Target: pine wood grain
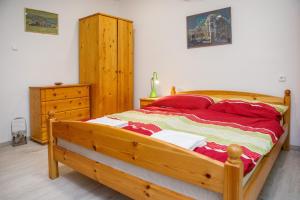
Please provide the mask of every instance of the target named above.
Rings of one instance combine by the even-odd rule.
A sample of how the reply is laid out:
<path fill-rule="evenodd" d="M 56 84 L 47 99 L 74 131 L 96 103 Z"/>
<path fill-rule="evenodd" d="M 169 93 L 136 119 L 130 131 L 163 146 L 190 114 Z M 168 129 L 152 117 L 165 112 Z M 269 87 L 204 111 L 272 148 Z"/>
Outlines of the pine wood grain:
<path fill-rule="evenodd" d="M 223 192 L 224 170 L 224 164 L 220 162 L 194 152 L 183 149 L 174 145 L 169 144 L 156 139 L 129 131 L 112 127 L 102 125 L 79 122 L 58 121 L 53 123 L 53 136 L 59 138 L 66 140 L 84 147 L 119 159 L 172 177 L 194 184 L 213 191 L 219 192 Z"/>
<path fill-rule="evenodd" d="M 243 164 L 241 160 L 242 150 L 240 146 L 235 144 L 233 144 L 228 146 L 227 150 L 228 154 L 228 159 L 225 163 L 224 172 L 225 176 L 224 180 L 224 184 L 223 199 L 226 200 L 242 200 L 243 190 L 242 182 L 243 178 Z"/>
<path fill-rule="evenodd" d="M 89 86 L 80 86 L 76 87 L 65 87 L 53 88 L 45 89 L 45 99 L 42 100 L 49 101 L 55 100 L 70 99 L 82 97 L 89 97 Z"/>
<path fill-rule="evenodd" d="M 79 21 L 83 21 L 87 19 L 88 18 L 92 18 L 96 16 L 102 15 L 103 16 L 114 18 L 120 20 L 126 21 L 130 23 L 133 23 L 133 21 L 128 19 L 123 18 L 116 16 L 111 15 L 104 13 L 97 13 L 90 15 L 79 19 Z"/>
<path fill-rule="evenodd" d="M 55 122 L 54 113 L 55 112 L 51 112 L 49 113 L 48 126 L 47 125 L 48 133 L 48 138 L 49 142 L 48 147 L 48 162 L 49 178 L 52 179 L 58 178 L 59 174 L 58 166 L 58 162 L 54 157 L 54 147 L 55 147 L 57 143 L 57 139 L 54 137 L 52 133 L 53 129 L 52 123 Z"/>
<path fill-rule="evenodd" d="M 211 90 L 204 90 L 188 91 L 176 92 L 175 88 L 173 88 L 173 94 L 198 94 L 211 96 L 224 99 L 236 98 L 240 98 L 244 99 L 261 101 L 263 102 L 277 104 L 284 104 L 284 98 L 280 97 L 278 97 L 262 94 L 246 92 L 234 91 Z"/>
<path fill-rule="evenodd" d="M 90 106 L 89 89 L 89 85 L 83 84 L 75 84 L 71 85 L 49 86 L 40 86 L 30 87 L 30 115 L 31 137 L 34 141 L 44 144 L 48 142 L 47 131 L 47 116 L 48 112 L 52 111 L 56 112 L 55 117 L 59 119 L 82 120 L 90 118 Z"/>
<path fill-rule="evenodd" d="M 42 122 L 42 120 L 40 116 L 41 114 L 41 92 L 39 88 L 30 88 L 30 122 L 31 138 L 37 141 L 45 141 L 45 139 L 43 137 L 44 134 L 41 134 Z"/>
<path fill-rule="evenodd" d="M 130 175 L 106 165 L 96 162 L 78 154 L 67 150 L 63 148 L 59 147 L 54 147 L 54 155 L 58 161 L 67 165 L 73 168 L 77 171 L 89 177 L 122 193 L 132 198 L 137 199 L 169 200 L 177 199 L 180 200 L 191 200 L 191 198 L 182 195 L 175 192 L 143 180 L 137 177 Z"/>
<path fill-rule="evenodd" d="M 141 98 L 140 101 L 140 108 L 144 108 L 146 106 L 150 104 L 156 100 L 160 98 Z"/>
<path fill-rule="evenodd" d="M 128 110 L 133 108 L 133 29 L 132 22 L 115 17 L 103 14 L 96 14 L 80 19 L 80 35 L 79 39 L 80 47 L 80 83 L 86 83 L 91 84 L 91 104 L 92 118 L 100 117 L 112 113 Z"/>
<path fill-rule="evenodd" d="M 99 46 L 100 50 L 99 55 L 99 78 L 96 82 L 98 85 L 99 92 L 95 95 L 100 95 L 100 101 L 98 102 L 100 111 L 99 116 L 110 114 L 117 112 L 117 97 L 118 87 L 117 83 L 118 79 L 117 50 L 117 19 L 99 15 Z"/>
<path fill-rule="evenodd" d="M 99 44 L 101 38 L 99 36 L 99 17 L 95 17 L 91 18 L 87 18 L 86 20 L 81 20 L 79 23 L 79 63 L 80 67 L 79 75 L 80 83 L 85 84 L 91 84 L 90 91 L 91 100 L 90 98 L 91 106 L 91 117 L 97 117 L 98 113 L 100 113 L 100 108 L 98 105 L 101 101 L 101 97 L 98 93 L 100 88 L 98 83 L 100 70 L 99 66 L 99 62 L 100 50 Z"/>
<path fill-rule="evenodd" d="M 287 125 L 286 128 L 288 131 L 287 139 L 285 141 L 283 147 L 284 150 L 289 150 L 290 148 L 290 123 L 291 107 L 291 92 L 290 90 L 286 90 L 285 93 L 284 100 L 284 104 L 288 106 L 288 109 L 284 115 L 284 123 Z"/>
<path fill-rule="evenodd" d="M 122 20 L 118 20 L 118 112 L 121 112 L 133 109 L 133 26 L 131 22 L 126 21 Z"/>

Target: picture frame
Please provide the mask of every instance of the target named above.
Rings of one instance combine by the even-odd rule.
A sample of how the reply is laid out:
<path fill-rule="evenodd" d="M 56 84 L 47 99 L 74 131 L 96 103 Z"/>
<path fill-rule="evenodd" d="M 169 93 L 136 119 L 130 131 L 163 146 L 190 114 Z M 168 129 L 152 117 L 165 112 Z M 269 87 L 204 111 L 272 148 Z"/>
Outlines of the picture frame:
<path fill-rule="evenodd" d="M 58 35 L 58 14 L 45 11 L 32 9 L 28 8 L 25 8 L 24 14 L 25 22 L 25 30 L 26 32 L 30 32 L 46 34 Z"/>
<path fill-rule="evenodd" d="M 226 8 L 220 9 L 208 12 L 198 14 L 190 16 L 187 16 L 187 48 L 193 48 L 209 46 L 232 44 L 232 38 L 231 15 L 231 6 Z"/>

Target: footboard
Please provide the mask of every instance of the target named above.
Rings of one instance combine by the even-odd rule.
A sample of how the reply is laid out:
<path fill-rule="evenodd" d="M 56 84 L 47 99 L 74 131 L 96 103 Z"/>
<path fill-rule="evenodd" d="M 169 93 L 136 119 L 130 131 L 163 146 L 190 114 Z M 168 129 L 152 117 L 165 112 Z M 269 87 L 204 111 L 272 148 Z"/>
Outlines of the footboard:
<path fill-rule="evenodd" d="M 163 142 L 159 140 L 129 131 L 117 128 L 101 125 L 82 122 L 68 121 L 55 121 L 53 118 L 49 120 L 49 177 L 52 179 L 58 177 L 58 169 L 57 161 L 61 162 L 90 177 L 112 188 L 133 198 L 141 197 L 145 198 L 160 199 L 163 197 L 169 199 L 189 199 L 189 198 L 147 182 L 135 177 L 100 163 L 93 161 L 78 154 L 67 150 L 57 145 L 57 139 L 59 138 L 84 147 L 141 167 L 175 178 L 218 193 L 223 193 L 225 198 L 229 200 L 240 199 L 242 192 L 242 173 L 243 169 L 240 157 L 242 152 L 238 146 L 232 145 L 229 149 L 230 156 L 228 160 L 225 164 L 194 152 Z M 135 187 L 130 189 L 129 185 L 133 185 Z"/>

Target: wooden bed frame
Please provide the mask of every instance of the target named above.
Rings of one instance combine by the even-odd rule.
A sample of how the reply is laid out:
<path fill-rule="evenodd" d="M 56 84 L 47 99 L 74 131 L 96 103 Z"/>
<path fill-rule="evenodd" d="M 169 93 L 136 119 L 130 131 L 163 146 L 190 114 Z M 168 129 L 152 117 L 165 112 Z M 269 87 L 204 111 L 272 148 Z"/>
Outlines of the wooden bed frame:
<path fill-rule="evenodd" d="M 240 146 L 233 144 L 228 147 L 228 160 L 224 163 L 217 161 L 205 156 L 153 138 L 122 129 L 102 125 L 73 121 L 56 121 L 53 116 L 53 113 L 49 113 L 48 128 L 49 140 L 48 149 L 49 171 L 49 176 L 52 180 L 59 176 L 58 161 L 87 176 L 125 195 L 134 199 L 155 199 L 159 200 L 188 199 L 193 199 L 176 192 L 144 180 L 90 159 L 61 147 L 57 143 L 58 138 L 62 139 L 89 149 L 150 170 L 175 178 L 215 192 L 221 193 L 224 200 L 253 200 L 257 198 L 272 167 L 281 149 L 288 150 L 289 146 L 290 108 L 291 105 L 290 90 L 286 90 L 283 98 L 260 94 L 252 93 L 228 91 L 197 91 L 179 92 L 179 94 L 199 94 L 222 98 L 241 98 L 262 101 L 268 103 L 287 105 L 289 108 L 284 115 L 284 124 L 285 132 L 270 152 L 266 155 L 255 169 L 254 173 L 246 184 L 242 186 L 243 172 L 243 165 L 240 157 L 242 153 Z M 174 86 L 170 94 L 176 94 Z"/>

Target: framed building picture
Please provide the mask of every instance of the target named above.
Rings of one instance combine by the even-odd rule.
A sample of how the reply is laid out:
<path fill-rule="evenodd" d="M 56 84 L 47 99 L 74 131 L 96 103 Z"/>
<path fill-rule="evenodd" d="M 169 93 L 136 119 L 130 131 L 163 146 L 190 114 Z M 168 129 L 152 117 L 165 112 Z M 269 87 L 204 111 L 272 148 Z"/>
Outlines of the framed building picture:
<path fill-rule="evenodd" d="M 219 45 L 230 44 L 232 43 L 231 15 L 231 8 L 230 7 L 208 12 L 203 13 L 190 16 L 187 17 L 187 47 L 190 48 Z"/>
<path fill-rule="evenodd" d="M 37 33 L 50 34 L 57 35 L 58 33 L 58 14 L 48 12 L 44 11 L 25 8 L 25 31 L 28 32 L 33 32 Z"/>

